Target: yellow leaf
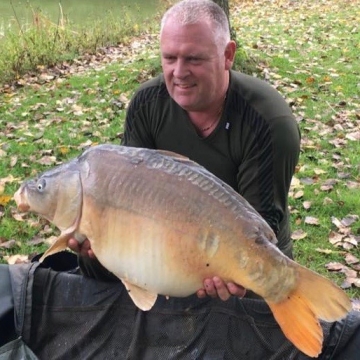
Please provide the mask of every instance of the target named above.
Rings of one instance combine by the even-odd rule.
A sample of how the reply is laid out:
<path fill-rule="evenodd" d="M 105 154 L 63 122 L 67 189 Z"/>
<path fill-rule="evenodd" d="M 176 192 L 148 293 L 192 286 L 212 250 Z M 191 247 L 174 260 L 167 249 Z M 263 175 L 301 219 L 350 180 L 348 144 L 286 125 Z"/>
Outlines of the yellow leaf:
<path fill-rule="evenodd" d="M 12 197 L 13 196 L 7 195 L 0 195 L 0 205 L 4 206 L 8 204 L 11 201 Z"/>
<path fill-rule="evenodd" d="M 339 92 L 343 90 L 343 87 L 340 85 L 339 85 L 335 87 L 335 89 L 338 93 Z"/>
<path fill-rule="evenodd" d="M 69 148 L 65 146 L 61 146 L 59 149 L 59 152 L 63 155 L 67 154 L 68 152 L 69 154 Z"/>
<path fill-rule="evenodd" d="M 315 82 L 315 78 L 311 76 L 312 77 L 308 77 L 306 80 L 306 83 L 311 84 Z"/>

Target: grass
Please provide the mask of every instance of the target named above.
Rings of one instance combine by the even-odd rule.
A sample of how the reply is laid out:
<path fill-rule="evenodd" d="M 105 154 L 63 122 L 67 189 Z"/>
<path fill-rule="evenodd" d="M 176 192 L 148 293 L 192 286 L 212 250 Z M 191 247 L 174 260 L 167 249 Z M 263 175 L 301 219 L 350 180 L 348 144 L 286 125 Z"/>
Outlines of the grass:
<path fill-rule="evenodd" d="M 358 12 L 359 1 L 354 1 L 350 4 L 344 1 L 321 1 L 314 3 L 305 0 L 302 2 L 283 2 L 283 6 L 279 8 L 271 4 L 238 5 L 241 12 L 241 19 L 237 33 L 245 34 L 242 39 L 247 51 L 260 60 L 259 64 L 266 73 L 268 79 L 287 99 L 299 121 L 302 134 L 302 151 L 298 168 L 295 178 L 301 184 L 290 191 L 290 201 L 293 231 L 300 230 L 307 234 L 304 238 L 295 241 L 295 253 L 297 261 L 331 278 L 340 285 L 347 275 L 346 270 L 342 272 L 328 272 L 324 266 L 330 262 L 339 262 L 349 266 L 344 259 L 348 253 L 360 257 L 358 246 L 349 249 L 345 241 L 336 247 L 329 242 L 332 232 L 339 233 L 339 229 L 333 223 L 334 218 L 341 220 L 350 214 L 359 215 L 359 193 L 360 145 L 359 138 L 349 139 L 350 133 L 359 135 L 360 125 L 360 101 L 359 97 L 360 67 L 357 59 L 360 41 L 360 31 L 355 19 Z M 360 225 L 358 220 L 344 230 L 353 239 L 359 241 Z M 353 287 L 347 290 L 351 296 L 358 297 L 360 293 L 359 288 Z M 307 217 L 316 218 L 318 224 L 308 223 Z M 311 201 L 311 208 L 304 208 L 304 201 Z"/>
<path fill-rule="evenodd" d="M 100 48 L 120 43 L 127 43 L 133 37 L 138 35 L 145 30 L 150 30 L 154 23 L 154 19 L 135 20 L 124 7 L 119 22 L 119 8 L 114 15 L 110 10 L 102 20 L 93 20 L 90 27 L 88 22 L 84 25 L 78 25 L 71 22 L 61 12 L 57 23 L 50 21 L 39 9 L 33 10 L 32 23 L 23 25 L 13 26 L 6 31 L 4 36 L 0 36 L 0 45 L 2 49 L 0 57 L 0 66 L 1 82 L 11 81 L 22 76 L 26 73 L 36 71 L 40 68 L 56 65 L 63 61 L 72 61 L 77 57 L 85 53 L 96 53 Z M 159 11 L 164 6 L 159 6 Z"/>
<path fill-rule="evenodd" d="M 290 204 L 293 230 L 303 235 L 294 244 L 297 261 L 341 284 L 349 275 L 345 267 L 342 272 L 327 271 L 326 263 L 339 262 L 359 275 L 356 264 L 348 264 L 346 256 L 350 255 L 360 258 L 359 247 L 349 246 L 348 239 L 360 241 L 360 219 L 339 230 L 334 219 L 342 220 L 349 215 L 359 215 L 359 199 L 360 141 L 356 137 L 360 130 L 360 101 L 359 97 L 360 67 L 358 60 L 360 33 L 357 18 L 359 1 L 334 0 L 314 2 L 308 0 L 283 2 L 281 7 L 269 1 L 255 3 L 233 2 L 231 11 L 232 21 L 242 47 L 236 68 L 266 79 L 285 96 L 299 122 L 302 134 L 302 151 L 298 167 L 290 193 Z M 58 232 L 33 215 L 20 217 L 11 198 L 21 181 L 79 154 L 88 144 L 111 142 L 119 144 L 128 101 L 139 84 L 160 71 L 156 38 L 148 32 L 140 38 L 140 49 L 133 54 L 130 47 L 124 47 L 122 52 L 130 54 L 107 64 L 95 61 L 83 73 L 58 75 L 41 67 L 39 72 L 17 79 L 16 86 L 4 86 L 0 98 L 1 115 L 0 122 L 0 237 L 1 241 L 16 240 L 11 248 L 0 248 L 0 256 L 5 263 L 10 255 L 20 254 L 27 255 L 43 251 L 48 245 L 36 239 L 48 239 Z M 120 32 L 113 27 L 110 32 L 124 38 L 124 45 L 132 41 L 129 29 Z M 78 53 L 73 47 L 76 41 L 71 40 L 64 58 L 71 59 L 71 54 Z M 360 289 L 353 285 L 346 290 L 351 297 L 360 297 Z M 339 234 L 341 241 L 335 246 L 330 242 L 332 234 Z M 2 80 L 17 73 L 16 62 Z M 37 64 L 34 60 L 29 69 L 39 69 L 38 65 L 45 65 L 44 60 Z M 58 53 L 48 64 L 61 60 Z M 0 56 L 0 69 L 4 61 Z M 89 48 L 100 43 L 95 41 Z"/>

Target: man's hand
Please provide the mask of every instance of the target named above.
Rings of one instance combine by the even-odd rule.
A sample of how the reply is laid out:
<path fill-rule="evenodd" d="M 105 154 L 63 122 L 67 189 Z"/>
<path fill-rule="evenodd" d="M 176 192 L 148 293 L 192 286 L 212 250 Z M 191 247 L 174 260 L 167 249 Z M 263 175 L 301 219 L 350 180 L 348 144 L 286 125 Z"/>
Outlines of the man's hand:
<path fill-rule="evenodd" d="M 85 239 L 80 245 L 77 240 L 73 239 L 70 239 L 68 242 L 68 247 L 73 251 L 77 253 L 81 256 L 89 257 L 92 258 L 96 258 L 96 257 L 91 248 L 90 241 L 87 239 Z"/>
<path fill-rule="evenodd" d="M 207 296 L 214 298 L 218 297 L 222 300 L 225 301 L 229 299 L 231 295 L 238 296 L 236 297 L 243 298 L 246 293 L 246 289 L 241 286 L 234 283 L 230 282 L 226 284 L 221 278 L 217 277 L 212 277 L 214 278 L 209 278 L 204 280 L 204 288 L 197 291 L 197 295 L 199 298 L 203 298 Z"/>

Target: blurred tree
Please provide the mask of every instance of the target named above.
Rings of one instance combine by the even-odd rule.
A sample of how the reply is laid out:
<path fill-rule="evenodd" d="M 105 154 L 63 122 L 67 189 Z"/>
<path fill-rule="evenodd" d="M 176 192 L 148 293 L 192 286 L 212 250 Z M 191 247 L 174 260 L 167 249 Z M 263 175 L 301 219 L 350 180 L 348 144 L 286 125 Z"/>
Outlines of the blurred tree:
<path fill-rule="evenodd" d="M 231 39 L 237 42 L 235 30 L 231 27 L 231 25 L 229 17 L 229 1 L 227 0 L 211 0 L 220 6 L 224 11 L 227 16 L 229 24 L 230 33 L 231 35 Z"/>
<path fill-rule="evenodd" d="M 241 71 L 245 73 L 252 74 L 257 71 L 256 64 L 255 60 L 248 56 L 242 45 L 238 42 L 236 31 L 232 28 L 230 20 L 229 4 L 229 0 L 211 0 L 220 6 L 224 11 L 228 19 L 229 27 L 230 31 L 231 39 L 235 41 L 237 46 L 235 61 L 233 66 L 235 70 Z"/>

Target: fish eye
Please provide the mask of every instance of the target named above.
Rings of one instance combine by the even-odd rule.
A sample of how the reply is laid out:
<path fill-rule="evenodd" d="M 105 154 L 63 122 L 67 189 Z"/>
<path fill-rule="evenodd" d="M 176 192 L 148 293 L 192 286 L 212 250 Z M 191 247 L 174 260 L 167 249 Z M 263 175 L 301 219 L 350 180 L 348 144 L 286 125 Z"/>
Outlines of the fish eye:
<path fill-rule="evenodd" d="M 41 192 L 45 189 L 46 185 L 46 183 L 45 179 L 40 179 L 37 183 L 36 188 L 37 186 L 37 189 Z"/>

